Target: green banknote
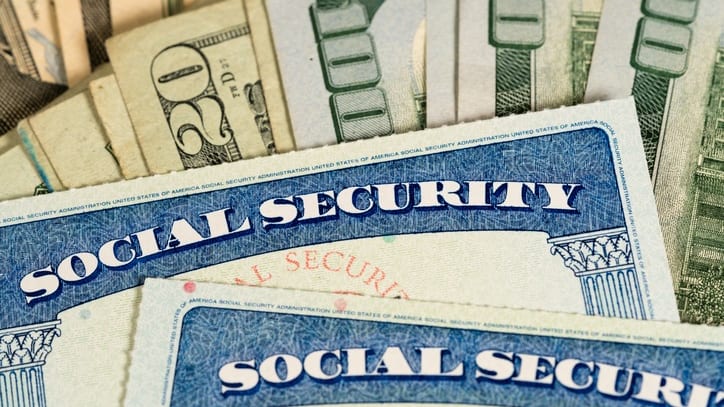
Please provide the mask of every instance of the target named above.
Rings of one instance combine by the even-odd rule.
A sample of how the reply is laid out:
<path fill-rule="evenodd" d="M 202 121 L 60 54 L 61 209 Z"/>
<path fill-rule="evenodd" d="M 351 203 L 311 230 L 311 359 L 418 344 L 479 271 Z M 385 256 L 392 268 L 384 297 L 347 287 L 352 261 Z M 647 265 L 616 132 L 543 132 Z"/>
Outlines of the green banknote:
<path fill-rule="evenodd" d="M 457 94 L 457 26 L 459 6 L 458 0 L 426 0 L 426 43 L 425 62 L 427 101 L 427 127 L 436 127 L 457 122 L 456 98 Z"/>
<path fill-rule="evenodd" d="M 595 41 L 602 0 L 565 0 L 545 2 L 541 0 L 492 0 L 488 2 L 472 0 L 458 0 L 457 105 L 457 120 L 472 120 L 558 107 L 577 103 L 581 101 Z M 428 66 L 434 71 L 432 56 L 428 55 Z M 454 27 L 447 34 L 453 36 Z M 439 94 L 431 89 L 430 95 Z M 438 101 L 429 100 L 432 106 Z M 440 17 L 429 15 L 430 19 Z"/>
<path fill-rule="evenodd" d="M 66 89 L 66 85 L 44 82 L 29 74 L 24 74 L 20 72 L 21 67 L 27 67 L 28 61 L 35 63 L 28 49 L 18 57 L 16 52 L 24 37 L 14 30 L 21 30 L 16 14 L 7 14 L 8 8 L 12 8 L 12 4 L 5 2 L 0 2 L 0 92 L 3 96 L 0 100 L 0 135 L 14 130 L 19 121 L 39 110 Z M 44 65 L 52 71 L 55 67 L 62 71 L 55 63 L 54 55 L 51 51 L 48 55 L 51 63 Z"/>
<path fill-rule="evenodd" d="M 371 137 L 418 130 L 425 126 L 425 87 L 424 83 L 425 47 L 425 0 L 329 0 L 307 1 L 268 0 L 266 4 L 296 146 L 300 149 Z"/>
<path fill-rule="evenodd" d="M 18 122 L 24 118 L 38 111 L 67 89 L 64 85 L 60 85 L 42 82 L 27 75 L 22 74 L 16 70 L 15 66 L 11 64 L 12 58 L 0 58 L 0 91 L 3 96 L 0 100 L 0 133 L 5 133 L 14 130 Z"/>
<path fill-rule="evenodd" d="M 720 0 L 677 1 L 667 0 L 606 0 L 602 14 L 585 97 L 586 102 L 634 95 L 640 127 L 658 206 L 665 242 L 675 284 L 682 320 L 714 324 L 724 324 L 724 167 L 724 40 L 721 36 L 724 8 Z"/>
<path fill-rule="evenodd" d="M 255 55 L 251 29 L 242 2 L 230 0 L 158 21 L 111 38 L 106 42 L 116 79 L 149 171 L 155 174 L 181 170 L 266 155 L 274 150 L 274 143 L 264 91 L 261 79 Z M 274 99 L 281 95 L 270 94 Z"/>
<path fill-rule="evenodd" d="M 5 176 L 3 180 L 3 187 L 0 191 L 0 201 L 27 196 L 38 195 L 50 192 L 42 181 L 36 170 L 34 165 L 27 155 L 16 132 L 12 131 L 0 137 L 0 174 L 12 174 L 12 176 Z"/>
<path fill-rule="evenodd" d="M 601 12 L 602 4 L 602 0 L 575 0 L 571 7 L 571 46 L 570 50 L 571 58 L 571 69 L 572 99 L 573 103 L 577 104 L 583 101 L 597 35 Z"/>
<path fill-rule="evenodd" d="M 174 15 L 191 8 L 210 3 L 215 0 L 54 0 L 57 31 L 64 65 L 69 85 L 73 86 L 91 73 L 95 68 L 109 60 L 105 47 L 105 41 L 113 35 L 117 35 L 168 16 Z"/>

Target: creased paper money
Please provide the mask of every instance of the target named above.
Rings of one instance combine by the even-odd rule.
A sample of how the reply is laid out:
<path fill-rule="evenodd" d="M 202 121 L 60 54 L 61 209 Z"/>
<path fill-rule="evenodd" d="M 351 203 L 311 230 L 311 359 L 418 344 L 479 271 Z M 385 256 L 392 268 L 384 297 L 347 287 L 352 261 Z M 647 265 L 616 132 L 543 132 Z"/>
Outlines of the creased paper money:
<path fill-rule="evenodd" d="M 150 172 L 156 174 L 239 160 L 268 154 L 268 146 L 274 141 L 266 119 L 258 119 L 267 113 L 248 22 L 240 1 L 231 0 L 159 21 L 112 38 L 107 43 L 113 68 L 139 143 Z"/>
<path fill-rule="evenodd" d="M 262 98 L 253 105 L 258 109 L 255 118 L 261 129 L 268 124 L 272 133 L 274 146 L 270 146 L 268 137 L 264 139 L 269 152 L 276 152 L 283 153 L 295 150 L 294 138 L 291 129 L 282 87 L 277 59 L 273 45 L 267 12 L 263 0 L 244 0 L 244 4 L 248 19 L 258 69 L 261 79 L 261 88 L 257 87 L 251 88 L 253 92 L 247 95 L 255 99 Z"/>
<path fill-rule="evenodd" d="M 266 4 L 290 118 L 297 148 L 301 149 L 372 137 L 418 130 L 425 127 L 425 0 L 394 0 L 370 2 L 331 2 L 267 0 Z"/>
<path fill-rule="evenodd" d="M 717 324 L 724 323 L 724 222 L 724 172 L 722 148 L 724 121 L 722 98 L 724 94 L 724 39 L 721 35 L 724 18 L 724 9 L 720 1 L 664 2 L 606 0 L 603 12 L 586 94 L 586 101 L 615 98 L 630 95 L 634 97 L 649 168 L 660 215 L 663 232 L 683 319 L 690 321 Z"/>
<path fill-rule="evenodd" d="M 177 14 L 186 9 L 212 2 L 211 0 L 55 0 L 58 31 L 69 84 L 73 86 L 87 76 L 101 64 L 108 62 L 108 55 L 105 48 L 105 41 L 111 37 L 171 15 Z"/>
<path fill-rule="evenodd" d="M 58 85 L 42 82 L 31 77 L 20 73 L 6 58 L 0 58 L 0 90 L 3 96 L 0 100 L 0 133 L 5 133 L 14 130 L 19 121 L 35 113 L 64 91 L 67 88 L 63 85 Z"/>
<path fill-rule="evenodd" d="M 33 164 L 26 155 L 25 151 L 21 145 L 17 145 L 0 154 L 0 174 L 13 174 L 3 179 L 3 184 L 0 190 L 0 200 L 6 200 L 23 197 L 42 194 L 48 192 L 37 173 Z"/>
<path fill-rule="evenodd" d="M 426 49 L 425 56 L 426 88 L 427 92 L 426 109 L 427 127 L 436 127 L 447 124 L 453 124 L 457 122 L 457 108 L 456 104 L 457 94 L 457 65 L 458 21 L 458 0 L 426 0 Z"/>
<path fill-rule="evenodd" d="M 101 38 L 110 36 L 107 8 L 105 13 L 94 13 L 92 18 L 83 14 L 89 9 L 82 10 L 82 3 L 91 3 L 83 0 L 55 0 L 58 38 L 68 85 L 74 86 L 91 73 L 93 67 L 89 55 L 91 50 L 102 53 L 101 61 L 93 61 L 97 63 L 107 62 L 107 56 L 103 48 Z M 86 25 L 92 25 L 106 28 L 105 32 L 98 32 L 100 38 L 86 36 Z M 107 0 L 93 2 L 92 10 L 97 11 L 103 10 Z"/>
<path fill-rule="evenodd" d="M 14 57 L 14 65 L 19 71 L 41 81 L 56 84 L 63 84 L 67 83 L 55 20 L 55 6 L 51 0 L 28 1 L 24 0 L 5 0 L 0 3 L 0 24 L 6 39 Z"/>
<path fill-rule="evenodd" d="M 121 173 L 109 143 L 93 109 L 89 93 L 85 91 L 42 111 L 19 125 L 18 132 L 46 185 L 53 191 L 102 184 L 122 179 Z"/>
<path fill-rule="evenodd" d="M 581 16 L 591 16 L 595 19 L 595 10 L 600 9 L 601 1 L 562 0 L 558 1 L 508 1 L 494 0 L 487 2 L 472 0 L 459 0 L 458 75 L 458 120 L 469 120 L 521 113 L 572 104 L 580 100 L 580 81 L 586 76 L 587 62 L 593 49 L 595 29 L 592 34 L 581 27 Z"/>
<path fill-rule="evenodd" d="M 109 75 L 90 82 L 89 89 L 98 118 L 111 145 L 114 157 L 118 160 L 118 164 L 125 179 L 131 179 L 149 175 L 145 161 L 136 140 L 134 131 L 114 75 Z"/>
<path fill-rule="evenodd" d="M 38 195 L 49 192 L 45 186 L 37 173 L 34 165 L 27 155 L 16 132 L 14 131 L 0 137 L 0 174 L 4 174 L 2 188 L 0 188 L 0 201 L 29 196 Z"/>

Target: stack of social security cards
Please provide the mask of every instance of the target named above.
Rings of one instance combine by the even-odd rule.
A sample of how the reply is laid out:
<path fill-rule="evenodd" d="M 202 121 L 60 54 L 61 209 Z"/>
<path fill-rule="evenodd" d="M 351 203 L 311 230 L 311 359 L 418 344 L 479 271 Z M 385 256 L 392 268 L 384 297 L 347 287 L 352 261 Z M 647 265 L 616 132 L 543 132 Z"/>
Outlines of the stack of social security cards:
<path fill-rule="evenodd" d="M 0 180 L 0 407 L 109 406 L 241 406 L 406 405 L 597 406 L 651 405 L 724 407 L 724 41 L 721 35 L 724 7 L 718 0 L 416 0 L 38 1 L 0 0 L 0 113 Z"/>
<path fill-rule="evenodd" d="M 307 405 L 383 403 L 446 403 L 496 405 L 595 405 L 645 402 L 707 407 L 721 402 L 724 341 L 720 327 L 677 325 L 678 314 L 632 98 L 465 124 L 333 146 L 2 203 L 2 286 L 1 385 L 3 405 Z M 188 282 L 148 280 L 167 277 Z"/>

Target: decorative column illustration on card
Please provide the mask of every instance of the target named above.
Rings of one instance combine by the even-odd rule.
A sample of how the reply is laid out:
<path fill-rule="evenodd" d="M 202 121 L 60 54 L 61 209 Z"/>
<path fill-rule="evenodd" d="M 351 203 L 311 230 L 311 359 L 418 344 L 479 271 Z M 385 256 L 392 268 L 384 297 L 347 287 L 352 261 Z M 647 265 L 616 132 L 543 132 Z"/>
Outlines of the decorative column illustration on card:
<path fill-rule="evenodd" d="M 46 407 L 45 384 L 43 378 L 43 366 L 52 348 L 53 340 L 60 335 L 60 331 L 56 326 L 61 322 L 56 320 L 45 323 L 29 325 L 21 327 L 0 330 L 0 391 L 0 405 L 5 406 L 13 405 L 31 407 Z"/>

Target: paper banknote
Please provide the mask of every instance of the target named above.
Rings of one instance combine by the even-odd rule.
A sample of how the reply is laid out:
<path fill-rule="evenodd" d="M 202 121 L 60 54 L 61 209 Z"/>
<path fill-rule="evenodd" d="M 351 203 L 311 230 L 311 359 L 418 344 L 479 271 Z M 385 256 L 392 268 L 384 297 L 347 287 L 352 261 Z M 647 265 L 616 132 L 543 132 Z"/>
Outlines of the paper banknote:
<path fill-rule="evenodd" d="M 11 132 L 0 137 L 0 174 L 12 174 L 15 176 L 4 179 L 2 189 L 0 189 L 0 200 L 6 200 L 28 196 L 37 195 L 49 192 L 43 183 L 32 162 L 24 149 L 20 139 L 16 132 Z"/>
<path fill-rule="evenodd" d="M 105 0 L 110 13 L 112 32 L 114 35 L 122 33 L 156 20 L 219 1 L 217 0 L 112 0 Z"/>
<path fill-rule="evenodd" d="M 38 111 L 66 89 L 65 85 L 60 85 L 42 82 L 31 77 L 20 73 L 13 64 L 14 58 L 8 47 L 4 49 L 2 33 L 0 33 L 0 87 L 3 96 L 0 100 L 0 134 L 14 130 L 20 120 Z"/>
<path fill-rule="evenodd" d="M 153 279 L 147 279 L 143 290 L 125 402 L 126 406 L 218 406 L 373 405 L 388 403 L 523 406 L 617 406 L 642 404 L 699 407 L 717 406 L 724 401 L 724 327 L 690 326 L 654 321 L 635 321 L 534 311 L 398 300 L 335 294 Z"/>
<path fill-rule="evenodd" d="M 252 41 L 248 22 L 241 2 L 232 0 L 152 23 L 112 38 L 107 43 L 109 56 L 139 144 L 150 172 L 156 174 L 198 167 L 265 155 L 271 152 L 274 143 Z"/>
<path fill-rule="evenodd" d="M 6 39 L 14 57 L 14 64 L 18 71 L 41 81 L 56 84 L 67 84 L 55 20 L 55 6 L 51 0 L 28 1 L 22 0 L 4 0 L 0 5 L 0 24 Z"/>
<path fill-rule="evenodd" d="M 55 4 L 58 30 L 62 54 L 69 85 L 73 86 L 89 74 L 98 66 L 109 61 L 105 47 L 105 42 L 108 38 L 171 15 L 177 14 L 196 5 L 210 3 L 214 0 L 54 0 Z"/>
<path fill-rule="evenodd" d="M 33 15 L 37 16 L 35 24 L 42 25 L 51 12 L 46 1 L 28 2 L 2 1 L 0 5 L 0 91 L 3 96 L 0 100 L 0 134 L 14 130 L 18 122 L 39 110 L 66 89 L 62 79 L 62 65 L 57 52 L 57 45 L 50 40 L 44 42 L 41 30 L 28 27 Z M 44 60 L 36 61 L 33 54 L 29 48 L 31 44 L 36 51 L 38 46 L 47 45 L 46 52 L 41 53 Z M 41 69 L 44 74 L 56 75 L 58 80 L 52 79 L 48 82 L 41 81 L 39 70 L 37 76 L 29 73 L 33 69 Z M 24 16 L 30 18 L 23 23 L 19 18 Z M 29 38 L 33 43 L 28 43 Z M 40 54 L 36 54 L 40 59 Z"/>
<path fill-rule="evenodd" d="M 716 324 L 724 323 L 724 189 L 724 154 L 722 148 L 724 133 L 724 41 L 721 28 L 724 24 L 724 5 L 720 0 L 689 2 L 606 0 L 601 20 L 601 29 L 596 43 L 586 96 L 587 101 L 616 98 L 634 95 L 646 154 L 662 225 L 664 238 L 678 295 L 682 316 L 685 320 Z"/>
<path fill-rule="evenodd" d="M 551 108 L 577 103 L 582 96 L 581 79 L 584 83 L 596 35 L 597 15 L 603 0 L 517 1 L 493 1 L 459 0 L 457 86 L 457 120 L 463 121 Z M 451 26 L 448 36 L 455 29 Z M 435 57 L 428 54 L 428 61 Z"/>
<path fill-rule="evenodd" d="M 256 121 L 266 127 L 271 126 L 271 134 L 273 138 L 273 146 L 267 145 L 268 153 L 283 153 L 295 150 L 295 145 L 283 92 L 276 53 L 273 46 L 272 37 L 267 11 L 263 0 L 245 0 L 243 3 L 249 23 L 257 67 L 261 80 L 261 88 L 254 87 L 254 95 L 263 94 L 263 104 L 256 103 L 257 109 Z"/>
<path fill-rule="evenodd" d="M 457 94 L 457 68 L 458 0 L 426 0 L 426 49 L 425 53 L 426 93 L 426 127 L 436 127 L 447 124 L 453 124 L 457 122 L 456 98 Z"/>
<path fill-rule="evenodd" d="M 305 1 L 267 0 L 266 4 L 292 127 L 298 150 L 345 141 L 417 130 L 425 127 L 425 0 L 327 1 Z"/>
<path fill-rule="evenodd" d="M 49 405 L 112 405 L 120 400 L 139 286 L 145 277 L 174 277 L 244 285 L 274 286 L 392 297 L 485 304 L 640 319 L 678 320 L 674 295 L 650 188 L 632 100 L 622 100 L 428 130 L 415 134 L 379 138 L 152 177 L 0 203 L 0 338 L 12 342 L 0 375 L 43 375 L 40 384 Z M 78 391 L 103 387 L 103 392 Z M 17 387 L 29 391 L 26 382 Z"/>
<path fill-rule="evenodd" d="M 97 116 L 107 137 L 124 179 L 132 179 L 150 175 L 141 151 L 136 139 L 132 124 L 119 88 L 114 75 L 112 74 L 90 82 L 89 90 Z"/>
<path fill-rule="evenodd" d="M 47 192 L 32 162 L 27 156 L 25 151 L 22 146 L 18 144 L 7 151 L 0 153 L 0 173 L 5 174 L 17 174 L 14 176 L 3 180 L 2 190 L 0 190 L 0 200 L 5 200 L 35 195 Z"/>
<path fill-rule="evenodd" d="M 151 21 L 212 2 L 211 0 L 58 0 L 54 1 L 0 1 L 0 75 L 0 91 L 4 96 L 0 101 L 0 134 L 14 129 L 18 122 L 36 112 L 66 89 L 65 85 L 55 84 L 49 82 L 64 82 L 70 77 L 70 82 L 76 84 L 108 59 L 104 43 L 110 37 Z M 40 29 L 22 30 L 32 22 L 34 14 L 39 24 L 53 17 L 58 32 L 44 37 Z M 27 52 L 39 46 L 45 47 L 43 54 Z M 40 75 L 60 78 L 41 83 Z M 47 5 L 54 5 L 55 9 L 51 16 Z M 37 76 L 29 72 L 38 70 Z M 29 75 L 21 74 L 19 70 L 23 71 Z"/>
<path fill-rule="evenodd" d="M 123 179 L 121 172 L 107 138 L 95 114 L 89 92 L 85 91 L 49 107 L 30 118 L 20 122 L 17 131 L 27 151 L 44 183 L 53 191 L 82 187 L 116 181 Z"/>

